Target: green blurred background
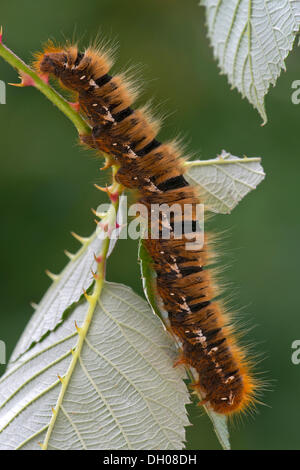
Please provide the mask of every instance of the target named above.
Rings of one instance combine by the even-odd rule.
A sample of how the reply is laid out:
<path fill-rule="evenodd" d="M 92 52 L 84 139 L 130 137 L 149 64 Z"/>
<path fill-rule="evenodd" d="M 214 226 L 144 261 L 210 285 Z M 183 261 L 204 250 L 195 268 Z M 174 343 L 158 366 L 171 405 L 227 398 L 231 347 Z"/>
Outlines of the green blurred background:
<path fill-rule="evenodd" d="M 257 112 L 235 91 L 231 91 L 225 76 L 220 76 L 206 33 L 203 8 L 198 7 L 198 0 L 119 0 L 25 1 L 1 1 L 0 22 L 4 28 L 5 43 L 27 62 L 49 37 L 64 41 L 64 37 L 82 37 L 85 45 L 98 34 L 119 43 L 117 69 L 142 63 L 141 80 L 144 87 L 143 102 L 154 97 L 154 107 L 167 116 L 161 138 L 171 138 L 180 133 L 192 154 L 201 158 L 212 158 L 224 148 L 235 155 L 262 156 L 267 178 L 258 188 L 241 202 L 231 215 L 215 217 L 213 223 L 216 230 L 229 230 L 225 238 L 225 280 L 231 282 L 234 307 L 255 327 L 246 337 L 265 358 L 260 367 L 273 382 L 262 400 L 269 406 L 259 406 L 255 418 L 247 418 L 231 427 L 233 449 L 299 449 L 300 391 L 300 367 L 291 363 L 291 343 L 300 337 L 299 278 L 300 255 L 299 180 L 299 125 L 300 107 L 291 103 L 291 83 L 300 77 L 299 50 L 293 50 L 287 61 L 287 72 L 282 75 L 266 100 L 269 122 L 263 129 Z M 45 267 L 57 273 L 67 263 L 62 249 L 73 251 L 79 246 L 70 235 L 71 229 L 85 236 L 95 230 L 90 208 L 105 200 L 93 187 L 94 182 L 103 183 L 105 178 L 98 170 L 100 164 L 91 154 L 77 145 L 76 133 L 70 122 L 35 89 L 7 87 L 7 105 L 0 105 L 1 153 L 0 177 L 1 245 L 0 295 L 1 329 L 0 338 L 6 342 L 9 356 L 32 313 L 29 301 L 38 302 L 50 283 L 44 272 Z M 119 243 L 109 262 L 108 279 L 126 283 L 142 294 L 135 242 L 128 240 Z M 219 449 L 218 444 L 207 418 L 198 407 L 192 405 L 189 409 L 192 426 L 187 429 L 187 449 Z M 17 82 L 15 71 L 1 59 L 0 64 L 0 79 L 9 82 Z"/>

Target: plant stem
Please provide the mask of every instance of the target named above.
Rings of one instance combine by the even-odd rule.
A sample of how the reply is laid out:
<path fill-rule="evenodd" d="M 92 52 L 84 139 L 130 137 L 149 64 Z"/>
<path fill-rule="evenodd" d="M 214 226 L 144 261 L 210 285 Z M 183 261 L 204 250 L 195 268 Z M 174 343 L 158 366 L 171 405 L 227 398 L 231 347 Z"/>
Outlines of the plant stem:
<path fill-rule="evenodd" d="M 30 67 L 24 62 L 8 48 L 4 44 L 0 43 L 0 56 L 13 67 L 18 70 L 22 74 L 26 74 L 32 79 L 36 88 L 41 92 L 56 106 L 71 120 L 80 135 L 89 134 L 91 131 L 89 124 L 74 110 L 66 100 L 47 83 Z"/>
<path fill-rule="evenodd" d="M 111 205 L 102 222 L 106 227 L 107 231 L 102 243 L 101 252 L 96 256 L 97 264 L 97 271 L 94 276 L 95 280 L 93 290 L 91 295 L 85 294 L 88 306 L 86 316 L 81 327 L 76 326 L 78 335 L 78 340 L 76 345 L 72 351 L 72 359 L 65 376 L 59 378 L 62 384 L 56 404 L 52 411 L 52 415 L 44 441 L 41 445 L 42 450 L 47 449 L 58 414 L 62 407 L 62 403 L 74 370 L 80 358 L 81 353 L 88 330 L 105 282 L 105 271 L 106 263 L 110 242 L 110 234 L 116 227 L 116 220 L 119 203 L 119 198 L 124 189 L 122 185 L 118 184 L 115 179 L 115 175 L 118 169 L 117 165 L 112 165 L 113 177 L 113 183 L 110 188 L 111 194 Z M 0 56 L 19 72 L 21 75 L 28 76 L 32 79 L 35 87 L 41 92 L 69 118 L 76 128 L 80 136 L 91 133 L 91 127 L 69 103 L 46 82 L 31 68 L 4 45 L 0 41 Z M 89 239 L 83 243 L 90 243 Z"/>
<path fill-rule="evenodd" d="M 103 239 L 103 241 L 97 264 L 97 274 L 95 277 L 95 282 L 92 294 L 91 295 L 85 294 L 88 307 L 86 315 L 83 323 L 80 328 L 76 325 L 78 336 L 77 344 L 72 351 L 72 359 L 65 376 L 59 378 L 61 382 L 61 387 L 55 408 L 52 409 L 52 415 L 44 441 L 41 445 L 42 450 L 47 450 L 49 443 L 56 421 L 59 411 L 61 410 L 65 394 L 68 388 L 69 383 L 76 366 L 80 360 L 80 357 L 91 322 L 98 303 L 99 298 L 100 298 L 105 280 L 105 272 L 106 262 L 110 241 L 109 235 Z M 115 228 L 117 212 L 119 205 L 119 197 L 123 190 L 123 187 L 114 180 L 112 187 L 113 192 L 119 196 L 113 201 L 106 215 L 103 220 L 107 223 L 108 233 Z M 113 169 L 113 176 L 117 170 L 116 165 Z"/>
<path fill-rule="evenodd" d="M 184 163 L 186 167 L 200 166 L 221 165 L 230 165 L 237 163 L 241 164 L 246 163 L 261 162 L 261 158 L 259 157 L 255 157 L 247 158 L 249 157 L 244 157 L 242 158 L 237 159 L 239 160 L 234 160 L 219 158 L 215 158 L 207 160 L 195 160 L 187 161 Z"/>

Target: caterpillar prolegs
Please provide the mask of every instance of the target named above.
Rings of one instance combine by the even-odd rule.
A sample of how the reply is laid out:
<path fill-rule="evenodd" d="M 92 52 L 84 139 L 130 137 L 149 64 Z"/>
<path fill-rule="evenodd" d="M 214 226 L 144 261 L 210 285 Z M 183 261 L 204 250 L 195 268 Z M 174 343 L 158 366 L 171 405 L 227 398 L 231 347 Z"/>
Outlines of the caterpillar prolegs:
<path fill-rule="evenodd" d="M 152 205 L 164 203 L 169 207 L 176 202 L 181 206 L 188 204 L 192 207 L 190 218 L 192 229 L 197 226 L 195 207 L 201 202 L 196 189 L 189 184 L 184 176 L 184 167 L 179 150 L 174 145 L 157 141 L 158 124 L 148 116 L 147 110 L 131 108 L 136 95 L 121 75 L 113 76 L 109 74 L 112 62 L 108 54 L 99 49 L 90 47 L 81 53 L 76 46 L 70 45 L 60 48 L 49 45 L 38 56 L 34 66 L 40 74 L 53 74 L 61 82 L 62 86 L 77 94 L 81 112 L 86 116 L 92 127 L 92 137 L 81 137 L 84 143 L 112 156 L 120 167 L 115 178 L 127 188 L 137 190 L 140 203 L 151 209 Z M 227 415 L 246 409 L 254 400 L 256 381 L 251 374 L 247 354 L 236 344 L 234 331 L 220 302 L 215 299 L 216 293 L 209 266 L 210 248 L 207 240 L 203 246 L 193 250 L 186 249 L 187 233 L 180 240 L 172 236 L 168 239 L 148 237 L 145 241 L 145 245 L 153 261 L 158 293 L 168 314 L 171 329 L 182 345 L 182 355 L 179 360 L 194 369 L 199 377 L 194 385 L 214 411 Z M 174 217 L 170 223 L 172 232 L 175 222 Z M 160 219 L 159 228 L 161 233 L 163 223 Z"/>

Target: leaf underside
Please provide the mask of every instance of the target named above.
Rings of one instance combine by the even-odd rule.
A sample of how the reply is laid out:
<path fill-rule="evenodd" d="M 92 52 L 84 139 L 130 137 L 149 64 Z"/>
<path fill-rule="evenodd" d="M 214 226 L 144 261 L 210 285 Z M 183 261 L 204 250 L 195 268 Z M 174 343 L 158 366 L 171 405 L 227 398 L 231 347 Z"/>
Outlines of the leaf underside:
<path fill-rule="evenodd" d="M 51 449 L 182 449 L 188 422 L 185 406 L 189 401 L 189 395 L 183 380 L 185 373 L 182 367 L 174 369 L 173 364 L 177 354 L 173 340 L 166 334 L 158 316 L 167 324 L 165 315 L 160 306 L 155 307 L 158 300 L 154 288 L 155 282 L 149 259 L 142 263 L 142 268 L 145 292 L 149 303 L 157 315 L 153 314 L 149 306 L 128 288 L 122 285 L 106 283 L 96 308 L 78 360 L 71 374 L 70 366 L 78 338 L 75 323 L 80 327 L 84 322 L 89 306 L 82 292 L 91 288 L 93 281 L 91 270 L 97 270 L 94 255 L 100 253 L 103 241 L 96 233 L 83 241 L 83 246 L 67 265 L 45 294 L 16 347 L 5 374 L 0 380 L 0 449 L 38 449 L 40 443 Z M 223 151 L 217 159 L 202 161 L 187 162 L 188 171 L 187 178 L 200 187 L 209 210 L 226 213 L 233 209 L 241 199 L 263 179 L 264 175 L 258 159 L 240 159 Z M 206 408 L 223 449 L 230 449 L 226 419 Z M 117 220 L 121 227 L 124 217 L 121 202 Z M 67 386 L 63 387 L 59 377 L 69 377 Z M 109 253 L 114 247 L 116 240 L 111 240 Z M 54 425 L 52 411 L 55 406 L 56 414 Z"/>
<path fill-rule="evenodd" d="M 160 320 L 152 313 L 148 305 L 129 288 L 118 284 L 106 283 L 99 300 L 80 355 L 58 411 L 56 420 L 47 445 L 47 449 L 182 449 L 185 436 L 184 426 L 188 425 L 185 406 L 190 401 L 182 378 L 183 372 L 172 367 L 176 353 L 172 341 L 162 327 Z M 62 385 L 57 375 L 65 376 L 72 358 L 71 350 L 75 345 L 78 337 L 74 324 L 82 326 L 89 304 L 84 298 L 58 329 L 23 355 L 0 380 L 0 449 L 39 449 L 38 444 L 44 441 L 52 415 L 51 408 L 55 406 Z"/>
<path fill-rule="evenodd" d="M 199 187 L 201 191 L 201 199 L 204 203 L 207 209 L 213 212 L 227 214 L 231 212 L 237 205 L 250 191 L 254 190 L 257 186 L 264 178 L 265 174 L 260 163 L 260 158 L 241 158 L 234 156 L 223 150 L 221 154 L 218 158 L 209 160 L 198 160 L 186 162 L 187 170 L 186 176 L 190 183 Z"/>
<path fill-rule="evenodd" d="M 285 60 L 293 46 L 294 40 L 300 25 L 300 0 L 201 0 L 200 4 L 206 7 L 206 17 L 209 37 L 214 50 L 215 57 L 218 61 L 221 71 L 227 75 L 230 84 L 239 90 L 259 112 L 263 120 L 263 125 L 268 121 L 265 109 L 264 98 L 271 84 L 275 85 L 276 81 L 285 65 Z"/>

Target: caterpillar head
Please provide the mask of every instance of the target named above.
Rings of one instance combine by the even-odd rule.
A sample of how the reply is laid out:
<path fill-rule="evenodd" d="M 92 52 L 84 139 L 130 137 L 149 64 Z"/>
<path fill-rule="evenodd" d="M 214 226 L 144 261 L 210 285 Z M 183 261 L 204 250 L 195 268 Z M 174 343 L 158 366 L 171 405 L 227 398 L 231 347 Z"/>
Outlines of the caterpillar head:
<path fill-rule="evenodd" d="M 67 55 L 63 52 L 53 52 L 51 53 L 47 53 L 43 54 L 38 64 L 39 72 L 46 75 L 51 74 L 55 75 L 59 78 L 65 69 L 67 62 Z"/>
<path fill-rule="evenodd" d="M 77 66 L 84 55 L 78 51 L 77 47 L 73 46 L 63 49 L 51 46 L 46 48 L 43 52 L 36 55 L 36 59 L 34 66 L 40 75 L 52 75 L 58 79 L 63 87 L 77 92 L 79 90 L 85 90 L 89 88 L 89 74 L 84 70 L 79 70 Z"/>

